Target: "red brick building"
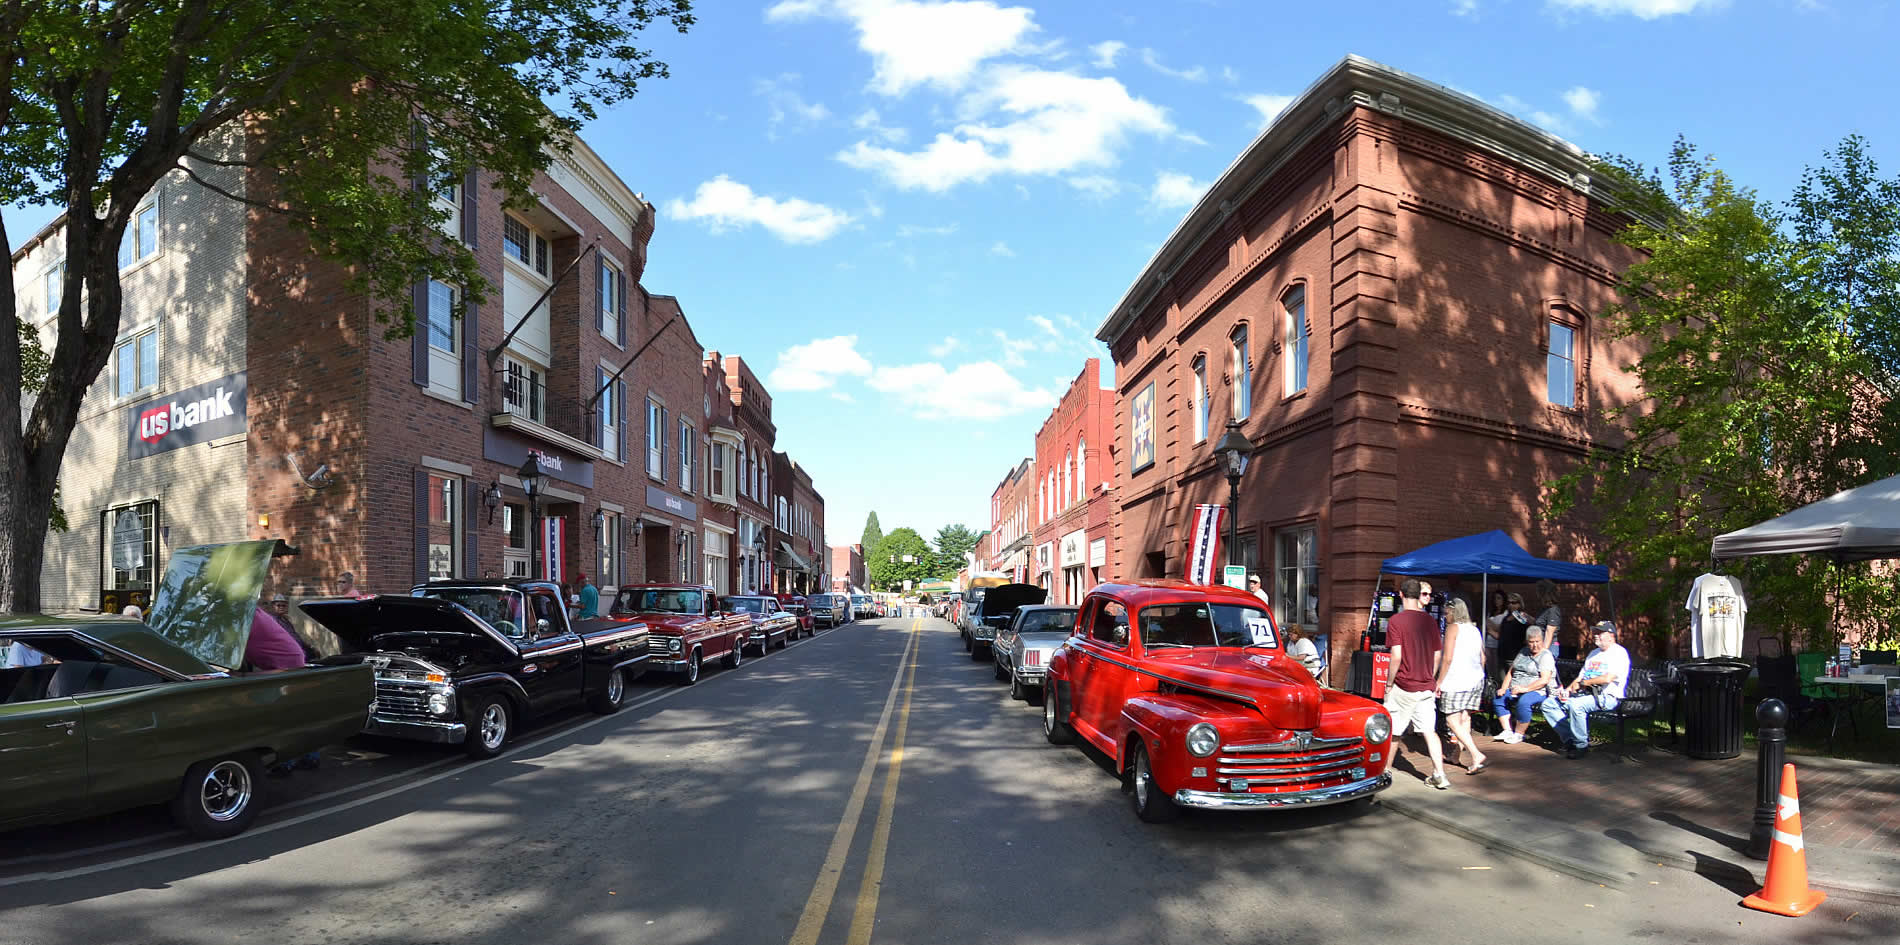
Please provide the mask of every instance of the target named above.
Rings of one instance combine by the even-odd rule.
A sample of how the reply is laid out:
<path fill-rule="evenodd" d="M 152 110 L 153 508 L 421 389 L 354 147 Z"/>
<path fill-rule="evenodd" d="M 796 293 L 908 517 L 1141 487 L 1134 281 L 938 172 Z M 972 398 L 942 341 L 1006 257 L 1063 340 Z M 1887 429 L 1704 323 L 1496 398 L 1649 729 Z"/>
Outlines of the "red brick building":
<path fill-rule="evenodd" d="M 1011 469 L 992 492 L 990 531 L 984 541 L 978 561 L 985 570 L 1009 574 L 1016 582 L 1028 581 L 1034 540 L 1035 519 L 1038 512 L 1036 466 L 1034 457 L 1028 457 Z"/>
<path fill-rule="evenodd" d="M 724 362 L 726 386 L 740 440 L 735 458 L 737 529 L 734 557 L 736 566 L 734 593 L 756 593 L 771 590 L 773 583 L 772 491 L 774 478 L 771 466 L 776 430 L 772 420 L 772 399 L 749 366 L 738 356 L 727 356 Z"/>
<path fill-rule="evenodd" d="M 861 544 L 830 546 L 830 587 L 833 592 L 846 593 L 866 588 L 868 582 Z"/>
<path fill-rule="evenodd" d="M 823 539 L 823 500 L 816 490 L 809 473 L 786 453 L 776 451 L 772 454 L 774 527 L 772 551 L 774 562 L 774 589 L 776 593 L 808 594 L 829 587 L 825 574 L 828 562 Z"/>
<path fill-rule="evenodd" d="M 1349 57 L 1327 72 L 1258 137 L 1169 236 L 1097 331 L 1116 364 L 1114 572 L 1126 576 L 1179 576 L 1184 572 L 1185 535 L 1196 503 L 1227 504 L 1228 484 L 1212 448 L 1231 418 L 1256 445 L 1239 491 L 1240 559 L 1268 579 L 1278 619 L 1330 633 L 1333 666 L 1357 643 L 1383 558 L 1436 541 L 1493 528 L 1507 530 L 1534 554 L 1583 560 L 1596 550 L 1588 529 L 1541 519 L 1540 488 L 1616 432 L 1594 418 L 1596 409 L 1630 400 L 1634 382 L 1616 367 L 1636 355 L 1613 341 L 1599 317 L 1613 299 L 1613 281 L 1633 256 L 1610 238 L 1618 227 L 1593 194 L 1588 161 L 1580 149 L 1469 97 L 1377 63 Z M 1571 642 L 1600 606 L 1577 591 L 1566 606 Z"/>
<path fill-rule="evenodd" d="M 738 459 L 742 452 L 743 440 L 726 380 L 724 358 L 717 350 L 708 350 L 702 358 L 702 381 L 707 433 L 703 446 L 706 459 L 706 475 L 704 479 L 706 503 L 702 513 L 704 573 L 702 581 L 722 594 L 733 593 L 738 584 Z"/>
<path fill-rule="evenodd" d="M 1035 521 L 1030 581 L 1048 589 L 1053 603 L 1078 603 L 1087 590 L 1109 576 L 1113 470 L 1106 461 L 1115 393 L 1100 389 L 1100 360 L 1090 357 L 1045 420 L 1035 438 L 1035 469 L 1040 471 L 1036 488 Z"/>

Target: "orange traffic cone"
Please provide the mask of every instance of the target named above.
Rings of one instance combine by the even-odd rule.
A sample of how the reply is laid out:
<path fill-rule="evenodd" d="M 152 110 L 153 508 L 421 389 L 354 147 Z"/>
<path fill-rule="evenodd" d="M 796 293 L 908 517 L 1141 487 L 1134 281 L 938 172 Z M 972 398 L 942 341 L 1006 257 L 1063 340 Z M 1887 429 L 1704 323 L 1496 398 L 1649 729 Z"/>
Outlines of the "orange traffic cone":
<path fill-rule="evenodd" d="M 1788 763 L 1783 766 L 1772 844 L 1769 855 L 1765 885 L 1761 891 L 1744 899 L 1741 903 L 1750 908 L 1792 917 L 1804 916 L 1826 899 L 1826 893 L 1810 888 L 1808 884 L 1794 764 Z"/>

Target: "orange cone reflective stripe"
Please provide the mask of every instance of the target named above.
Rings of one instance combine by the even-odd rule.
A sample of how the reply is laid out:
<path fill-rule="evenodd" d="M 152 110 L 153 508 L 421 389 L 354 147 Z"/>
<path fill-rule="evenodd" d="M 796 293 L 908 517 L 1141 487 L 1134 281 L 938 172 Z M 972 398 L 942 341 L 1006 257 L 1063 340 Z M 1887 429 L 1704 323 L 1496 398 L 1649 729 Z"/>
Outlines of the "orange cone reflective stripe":
<path fill-rule="evenodd" d="M 1791 762 L 1783 766 L 1773 834 L 1764 887 L 1758 892 L 1745 898 L 1741 903 L 1750 908 L 1792 917 L 1804 916 L 1825 900 L 1826 894 L 1808 886 L 1795 768 Z"/>

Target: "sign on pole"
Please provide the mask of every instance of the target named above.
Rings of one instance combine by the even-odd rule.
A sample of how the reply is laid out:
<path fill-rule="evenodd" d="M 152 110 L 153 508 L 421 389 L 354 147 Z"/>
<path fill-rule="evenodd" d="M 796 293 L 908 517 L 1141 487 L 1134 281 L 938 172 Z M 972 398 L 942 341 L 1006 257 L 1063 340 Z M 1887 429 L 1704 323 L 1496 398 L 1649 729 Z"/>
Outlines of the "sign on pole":
<path fill-rule="evenodd" d="M 1246 569 L 1243 565 L 1229 565 L 1224 566 L 1223 583 L 1228 586 L 1238 589 L 1245 590 L 1247 586 Z"/>

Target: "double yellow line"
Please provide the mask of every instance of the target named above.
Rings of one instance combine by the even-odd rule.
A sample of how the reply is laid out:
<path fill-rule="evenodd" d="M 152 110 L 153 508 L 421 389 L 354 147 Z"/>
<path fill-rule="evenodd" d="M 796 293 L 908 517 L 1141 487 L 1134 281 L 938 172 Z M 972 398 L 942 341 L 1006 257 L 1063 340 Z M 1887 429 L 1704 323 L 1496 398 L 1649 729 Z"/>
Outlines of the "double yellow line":
<path fill-rule="evenodd" d="M 874 925 L 896 799 L 915 676 L 921 618 L 914 618 L 897 672 L 845 810 L 830 845 L 825 860 L 790 941 L 790 945 L 816 945 L 831 909 L 871 786 L 900 691 L 903 696 L 894 738 L 888 752 L 888 769 L 846 945 L 869 945 Z"/>

